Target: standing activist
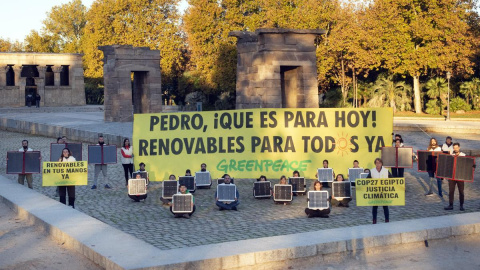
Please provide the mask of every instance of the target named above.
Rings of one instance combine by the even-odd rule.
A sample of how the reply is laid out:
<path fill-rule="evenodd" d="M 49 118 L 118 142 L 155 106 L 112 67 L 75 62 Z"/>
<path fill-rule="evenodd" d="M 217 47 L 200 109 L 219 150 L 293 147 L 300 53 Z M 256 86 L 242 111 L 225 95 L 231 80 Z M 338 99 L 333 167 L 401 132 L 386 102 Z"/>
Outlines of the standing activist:
<path fill-rule="evenodd" d="M 92 189 L 96 189 L 97 187 L 97 182 L 100 171 L 102 172 L 105 183 L 105 189 L 109 189 L 112 188 L 108 185 L 107 168 L 107 164 L 95 164 L 94 171 L 94 185 L 90 188 Z M 99 135 L 98 140 L 98 144 L 96 145 L 101 145 L 101 146 L 105 144 L 103 135 Z"/>
<path fill-rule="evenodd" d="M 74 185 L 72 186 L 59 186 L 59 200 L 61 203 L 66 204 L 66 193 L 68 192 L 69 201 L 68 205 L 74 208 L 75 196 L 75 187 Z M 60 156 L 59 162 L 74 162 L 77 160 L 72 156 L 71 152 L 68 148 L 64 148 L 62 151 L 61 158 Z"/>
<path fill-rule="evenodd" d="M 128 185 L 128 181 L 131 177 L 132 179 L 133 167 L 133 151 L 128 138 L 125 138 L 121 150 L 122 157 L 121 158 L 125 176 L 126 186 Z"/>
<path fill-rule="evenodd" d="M 445 143 L 442 146 L 442 151 L 445 153 L 452 154 L 453 152 L 453 145 L 452 138 L 451 136 L 447 136 L 446 139 Z"/>
<path fill-rule="evenodd" d="M 436 166 L 436 162 L 431 162 L 431 166 L 427 167 L 428 171 L 429 179 L 429 189 L 427 193 L 424 195 L 428 196 L 432 196 L 433 194 L 432 188 L 435 180 Z M 439 146 L 437 141 L 435 138 L 431 138 L 430 141 L 427 151 L 440 152 L 442 151 L 441 147 Z M 441 198 L 442 196 L 442 180 L 441 178 L 437 178 L 438 193 Z"/>
<path fill-rule="evenodd" d="M 383 163 L 382 159 L 378 158 L 376 158 L 374 162 L 376 168 L 372 168 L 367 178 L 375 178 L 373 179 L 382 178 L 390 178 L 391 176 L 390 172 L 385 168 L 383 167 Z M 377 216 L 378 206 L 373 206 L 372 210 L 373 220 L 373 224 L 377 224 Z M 383 206 L 385 221 L 387 224 L 389 221 L 389 210 L 388 206 Z"/>
<path fill-rule="evenodd" d="M 455 189 L 455 186 L 458 185 L 459 196 L 460 206 L 460 211 L 464 211 L 465 210 L 463 206 L 464 204 L 464 188 L 465 184 L 463 181 L 449 180 L 448 179 L 449 187 L 449 205 L 443 209 L 448 210 L 453 210 L 453 205 Z M 467 156 L 462 152 L 460 152 L 460 144 L 458 143 L 453 143 L 452 147 L 453 151 L 451 155 L 456 156 Z"/>
<path fill-rule="evenodd" d="M 18 183 L 22 185 L 24 185 L 25 179 L 26 177 L 27 181 L 28 188 L 33 189 L 33 178 L 32 174 L 18 174 Z M 21 148 L 17 151 L 22 152 L 29 152 L 33 151 L 32 149 L 28 147 L 28 140 L 22 140 L 22 148 Z"/>

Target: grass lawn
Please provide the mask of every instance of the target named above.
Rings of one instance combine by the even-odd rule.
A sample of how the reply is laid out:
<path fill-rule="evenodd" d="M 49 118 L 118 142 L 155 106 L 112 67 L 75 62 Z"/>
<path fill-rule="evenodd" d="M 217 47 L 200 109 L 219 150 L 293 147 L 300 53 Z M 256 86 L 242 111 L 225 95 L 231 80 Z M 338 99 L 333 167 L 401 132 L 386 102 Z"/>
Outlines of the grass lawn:
<path fill-rule="evenodd" d="M 443 116 L 437 115 L 432 115 L 423 113 L 419 114 L 417 114 L 413 112 L 398 112 L 393 115 L 396 117 L 413 117 L 432 118 L 436 118 L 443 119 L 447 116 L 445 112 Z M 480 111 L 468 111 L 470 112 L 466 112 L 463 114 L 459 114 L 451 112 L 450 113 L 450 118 L 480 118 Z"/>

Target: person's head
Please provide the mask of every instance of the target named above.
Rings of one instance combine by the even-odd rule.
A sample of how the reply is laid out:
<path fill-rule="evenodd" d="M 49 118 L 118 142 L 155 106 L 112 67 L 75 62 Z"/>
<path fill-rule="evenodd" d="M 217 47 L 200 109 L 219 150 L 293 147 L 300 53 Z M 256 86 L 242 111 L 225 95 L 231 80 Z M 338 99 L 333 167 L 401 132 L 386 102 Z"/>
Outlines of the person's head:
<path fill-rule="evenodd" d="M 321 191 L 322 189 L 322 183 L 317 180 L 315 181 L 313 187 L 314 185 L 314 191 Z"/>
<path fill-rule="evenodd" d="M 28 140 L 22 140 L 22 147 L 25 149 L 29 148 L 28 147 Z"/>
<path fill-rule="evenodd" d="M 436 139 L 434 138 L 432 138 L 430 139 L 429 148 L 436 148 L 438 145 L 438 143 Z"/>
<path fill-rule="evenodd" d="M 179 189 L 180 193 L 185 194 L 187 190 L 187 188 L 185 184 L 181 184 L 179 187 Z"/>
<path fill-rule="evenodd" d="M 284 185 L 288 183 L 287 182 L 286 176 L 282 175 L 280 178 L 280 184 Z"/>
<path fill-rule="evenodd" d="M 299 171 L 295 170 L 293 173 L 293 177 L 300 177 L 300 175 Z"/>
<path fill-rule="evenodd" d="M 398 139 L 402 140 L 402 136 L 399 134 L 395 134 L 395 140 Z"/>
<path fill-rule="evenodd" d="M 226 174 L 224 176 L 224 183 L 226 184 L 230 184 L 231 183 L 231 179 L 230 175 Z"/>
<path fill-rule="evenodd" d="M 145 170 L 145 163 L 141 162 L 139 165 L 140 170 Z"/>
<path fill-rule="evenodd" d="M 201 166 L 201 170 L 202 172 L 206 171 L 207 165 L 204 163 L 202 163 Z"/>
<path fill-rule="evenodd" d="M 267 180 L 266 176 L 262 175 L 261 175 L 257 181 L 267 181 Z"/>
<path fill-rule="evenodd" d="M 71 155 L 71 153 L 69 149 L 68 148 L 64 148 L 62 151 L 62 153 L 61 158 L 66 157 L 64 158 L 69 158 Z"/>
<path fill-rule="evenodd" d="M 343 174 L 338 174 L 336 177 L 336 181 L 340 181 L 338 182 L 344 181 L 344 177 Z"/>
<path fill-rule="evenodd" d="M 370 169 L 364 169 L 364 173 L 368 173 L 369 174 L 370 173 Z"/>
<path fill-rule="evenodd" d="M 103 135 L 99 135 L 98 140 L 99 144 L 102 145 L 104 144 L 104 139 Z"/>
<path fill-rule="evenodd" d="M 328 160 L 323 160 L 323 168 L 328 168 L 328 164 L 329 164 Z"/>
<path fill-rule="evenodd" d="M 189 169 L 187 169 L 185 173 L 185 176 L 191 176 L 191 170 Z"/>
<path fill-rule="evenodd" d="M 176 176 L 172 174 L 169 176 L 169 180 L 176 180 Z"/>
<path fill-rule="evenodd" d="M 123 142 L 123 147 L 127 147 L 128 146 L 129 147 L 130 146 L 130 142 L 128 138 L 125 138 Z"/>
<path fill-rule="evenodd" d="M 141 174 L 139 173 L 136 174 L 136 179 L 141 179 Z"/>
<path fill-rule="evenodd" d="M 452 142 L 452 137 L 451 136 L 447 136 L 446 139 L 446 144 L 450 145 Z"/>
<path fill-rule="evenodd" d="M 380 170 L 382 168 L 383 164 L 383 162 L 381 158 L 376 158 L 374 162 L 377 169 Z"/>
<path fill-rule="evenodd" d="M 67 143 L 67 137 L 66 136 L 62 136 L 63 143 Z"/>
<path fill-rule="evenodd" d="M 62 137 L 58 137 L 57 139 L 57 143 L 60 143 L 58 144 L 63 143 L 64 143 Z"/>
<path fill-rule="evenodd" d="M 395 147 L 400 147 L 401 145 L 401 140 L 400 139 L 396 139 L 395 142 Z"/>
<path fill-rule="evenodd" d="M 457 143 L 453 143 L 453 152 L 455 153 L 459 153 L 460 151 L 460 143 L 456 142 Z"/>
<path fill-rule="evenodd" d="M 359 168 L 359 164 L 358 160 L 354 160 L 353 163 L 353 168 Z"/>

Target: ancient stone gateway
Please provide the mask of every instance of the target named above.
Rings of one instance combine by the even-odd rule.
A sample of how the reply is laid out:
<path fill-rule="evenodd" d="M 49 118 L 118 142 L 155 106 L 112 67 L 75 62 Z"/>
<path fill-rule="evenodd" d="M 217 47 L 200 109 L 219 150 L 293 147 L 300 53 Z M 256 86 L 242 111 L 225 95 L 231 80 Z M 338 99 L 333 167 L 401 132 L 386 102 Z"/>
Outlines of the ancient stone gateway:
<path fill-rule="evenodd" d="M 84 79 L 82 63 L 82 54 L 37 53 L 0 53 L 0 107 L 19 107 L 27 105 L 27 97 L 31 96 L 32 106 L 35 106 L 35 99 L 36 94 L 40 94 L 40 106 L 53 106 L 86 105 L 85 94 Z"/>
<path fill-rule="evenodd" d="M 100 46 L 99 48 L 104 54 L 104 117 L 105 121 L 124 122 L 133 121 L 133 113 L 152 113 L 161 112 L 162 108 L 161 76 L 160 71 L 160 52 L 157 50 L 151 50 L 147 47 L 133 47 L 129 45 Z"/>
<path fill-rule="evenodd" d="M 237 71 L 236 94 L 236 109 L 251 108 L 318 108 L 317 70 L 316 63 L 316 48 L 314 43 L 316 36 L 325 33 L 325 30 L 258 29 L 254 32 L 246 32 L 238 31 L 230 32 L 230 36 L 238 37 L 237 48 Z"/>

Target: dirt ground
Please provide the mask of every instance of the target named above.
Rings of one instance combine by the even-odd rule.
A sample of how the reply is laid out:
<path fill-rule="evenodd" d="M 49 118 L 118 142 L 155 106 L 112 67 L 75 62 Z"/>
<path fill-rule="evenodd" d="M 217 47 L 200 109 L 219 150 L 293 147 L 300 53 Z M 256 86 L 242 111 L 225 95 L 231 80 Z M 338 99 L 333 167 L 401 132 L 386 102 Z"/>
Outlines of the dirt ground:
<path fill-rule="evenodd" d="M 19 219 L 13 211 L 5 203 L 0 202 L 0 269 L 7 270 L 28 270 L 32 269 L 39 270 L 55 270 L 98 269 L 103 269 L 82 255 L 74 251 L 64 248 L 61 243 L 56 242 L 30 224 L 25 220 Z"/>

